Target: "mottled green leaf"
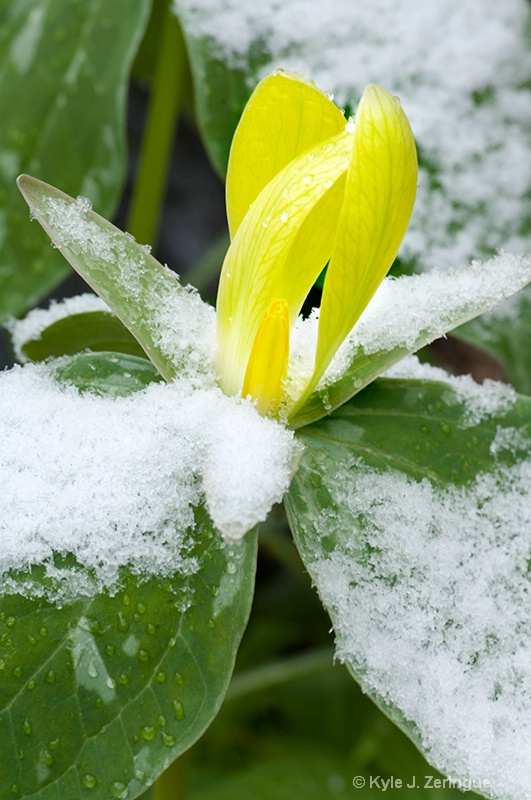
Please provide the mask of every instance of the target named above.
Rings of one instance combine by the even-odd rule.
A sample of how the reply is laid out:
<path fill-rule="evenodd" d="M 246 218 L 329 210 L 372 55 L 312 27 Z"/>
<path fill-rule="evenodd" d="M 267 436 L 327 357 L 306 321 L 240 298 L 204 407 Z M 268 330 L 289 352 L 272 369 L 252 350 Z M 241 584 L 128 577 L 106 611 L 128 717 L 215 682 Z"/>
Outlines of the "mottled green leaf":
<path fill-rule="evenodd" d="M 447 774 L 486 782 L 473 787 L 483 796 L 516 799 L 526 778 L 526 766 L 515 769 L 510 789 L 504 785 L 505 771 L 493 753 L 522 741 L 521 721 L 515 720 L 511 696 L 526 716 L 526 695 L 518 678 L 522 643 L 519 632 L 527 623 L 528 560 L 520 552 L 528 553 L 528 454 L 531 435 L 531 398 L 512 397 L 509 390 L 473 387 L 472 383 L 380 379 L 329 417 L 299 432 L 306 449 L 285 501 L 296 544 L 334 624 L 338 648 L 350 671 L 377 704 L 410 736 L 430 762 Z M 476 750 L 476 723 L 481 717 L 482 751 Z M 484 591 L 493 602 L 490 611 L 486 606 Z M 460 710 L 469 702 L 469 716 Z"/>
<path fill-rule="evenodd" d="M 78 354 L 84 350 L 118 352 L 143 357 L 144 352 L 136 340 L 114 314 L 104 311 L 92 311 L 83 313 L 74 314 L 56 321 L 44 329 L 39 336 L 26 340 L 20 349 L 23 355 L 30 361 L 41 361 L 47 358 Z"/>
<path fill-rule="evenodd" d="M 52 289 L 68 272 L 61 255 L 51 250 L 45 235 L 35 227 L 28 229 L 26 209 L 15 186 L 16 175 L 28 171 L 61 186 L 70 193 L 88 195 L 100 212 L 108 216 L 113 212 L 122 186 L 125 164 L 124 122 L 128 72 L 146 22 L 150 5 L 149 0 L 125 0 L 112 4 L 99 0 L 81 3 L 62 0 L 46 0 L 37 4 L 31 0 L 3 1 L 0 8 L 0 235 L 0 318 L 26 310 Z"/>
<path fill-rule="evenodd" d="M 228 548 L 214 528 L 203 506 L 195 510 L 195 529 L 187 532 L 190 558 L 197 559 L 198 569 L 185 576 L 181 571 L 168 578 L 140 578 L 123 569 L 121 589 L 111 597 L 106 591 L 57 604 L 32 594 L 31 587 L 44 588 L 51 583 L 39 567 L 10 576 L 15 584 L 0 599 L 0 797 L 30 800 L 136 798 L 181 753 L 197 739 L 215 716 L 228 686 L 236 651 L 248 617 L 254 584 L 256 537 L 252 532 L 238 548 Z M 158 375 L 148 361 L 123 354 L 85 354 L 57 362 L 60 378 L 104 394 L 126 394 L 145 386 Z M 58 567 L 75 569 L 68 556 L 57 555 Z"/>

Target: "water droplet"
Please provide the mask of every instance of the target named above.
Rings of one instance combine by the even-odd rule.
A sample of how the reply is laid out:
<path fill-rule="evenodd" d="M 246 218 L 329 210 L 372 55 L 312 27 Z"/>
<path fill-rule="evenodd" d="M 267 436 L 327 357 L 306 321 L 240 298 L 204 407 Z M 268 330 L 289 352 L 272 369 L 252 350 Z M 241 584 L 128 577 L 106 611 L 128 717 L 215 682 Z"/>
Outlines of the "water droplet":
<path fill-rule="evenodd" d="M 210 629 L 213 629 L 215 626 L 215 622 L 213 619 L 209 619 L 207 624 Z"/>
<path fill-rule="evenodd" d="M 16 623 L 16 618 L 13 616 L 8 616 L 5 621 L 5 623 L 8 628 L 12 628 Z"/>
<path fill-rule="evenodd" d="M 175 737 L 165 732 L 161 732 L 161 737 L 163 742 L 166 746 L 171 747 L 175 744 Z"/>
<path fill-rule="evenodd" d="M 115 651 L 115 647 L 112 645 L 108 645 L 105 647 L 105 651 L 106 655 L 110 656 L 114 655 Z"/>
<path fill-rule="evenodd" d="M 126 673 L 121 673 L 117 680 L 118 680 L 118 683 L 122 685 L 126 685 L 128 682 L 128 677 Z"/>
<path fill-rule="evenodd" d="M 123 595 L 122 601 L 123 605 L 128 606 L 132 603 L 131 602 L 130 597 L 126 594 Z"/>
<path fill-rule="evenodd" d="M 155 736 L 157 731 L 155 726 L 151 725 L 146 725 L 141 728 L 140 731 L 141 736 L 144 740 L 148 741 L 152 740 Z"/>
<path fill-rule="evenodd" d="M 227 567 L 227 573 L 231 574 L 235 574 L 237 571 L 237 567 L 235 563 L 233 562 L 228 562 Z"/>
<path fill-rule="evenodd" d="M 157 627 L 152 623 L 148 623 L 146 627 L 147 633 L 151 635 L 153 635 L 156 633 Z"/>
<path fill-rule="evenodd" d="M 137 611 L 140 615 L 144 615 L 146 611 L 146 605 L 143 603 L 139 602 L 137 605 L 136 609 Z"/>
<path fill-rule="evenodd" d="M 19 793 L 19 789 L 17 785 L 16 784 L 12 784 L 10 788 L 11 793 L 13 794 L 17 794 Z"/>
<path fill-rule="evenodd" d="M 452 430 L 449 424 L 445 422 L 441 422 L 440 424 L 441 430 L 445 435 L 450 435 L 452 431 Z"/>
<path fill-rule="evenodd" d="M 175 718 L 179 721 L 183 720 L 185 716 L 185 713 L 183 705 L 180 701 L 176 700 L 172 700 L 172 708 L 174 712 Z"/>
<path fill-rule="evenodd" d="M 137 656 L 138 660 L 142 662 L 146 662 L 149 660 L 150 656 L 148 651 L 144 649 L 140 649 L 138 652 Z"/>
<path fill-rule="evenodd" d="M 28 682 L 27 687 L 28 690 L 32 690 L 35 688 L 35 684 L 36 685 L 34 680 L 32 680 Z"/>
<path fill-rule="evenodd" d="M 166 719 L 163 715 L 159 715 L 159 716 L 157 719 L 157 725 L 160 727 L 164 727 L 166 723 Z"/>
<path fill-rule="evenodd" d="M 430 434 L 431 432 L 429 427 L 425 425 L 424 424 L 421 428 L 422 433 L 426 435 Z"/>
<path fill-rule="evenodd" d="M 89 789 L 95 788 L 97 784 L 97 780 L 95 776 L 89 773 L 82 776 L 82 782 L 85 787 Z"/>
<path fill-rule="evenodd" d="M 124 800 L 129 794 L 127 786 L 123 782 L 119 781 L 113 781 L 110 786 L 111 793 L 113 797 L 119 800 Z"/>
<path fill-rule="evenodd" d="M 44 750 L 42 754 L 43 761 L 45 765 L 49 767 L 50 766 L 54 763 L 54 758 L 50 752 L 46 750 Z"/>
<path fill-rule="evenodd" d="M 288 196 L 288 189 L 284 189 L 282 192 L 282 197 L 285 198 Z"/>
<path fill-rule="evenodd" d="M 23 732 L 27 735 L 30 735 L 32 732 L 32 728 L 31 724 L 27 718 L 23 721 L 22 728 Z"/>
<path fill-rule="evenodd" d="M 118 612 L 118 622 L 117 627 L 120 632 L 127 632 L 129 629 L 129 623 L 122 611 Z"/>
<path fill-rule="evenodd" d="M 55 739 L 49 741 L 48 744 L 48 749 L 54 751 L 52 750 L 56 750 L 59 746 L 60 744 L 60 740 L 59 738 L 55 738 Z"/>
<path fill-rule="evenodd" d="M 171 637 L 168 643 L 168 645 L 170 648 L 174 648 L 176 644 L 176 640 L 177 641 L 175 637 Z"/>
<path fill-rule="evenodd" d="M 22 667 L 20 666 L 15 666 L 13 670 L 13 675 L 16 677 L 20 677 L 22 674 Z"/>
<path fill-rule="evenodd" d="M 46 675 L 45 677 L 45 681 L 50 684 L 54 683 L 56 679 L 56 674 L 53 670 L 49 670 Z"/>
<path fill-rule="evenodd" d="M 177 672 L 174 674 L 174 678 L 176 682 L 178 685 L 182 685 L 184 683 L 184 679 L 181 673 Z"/>
<path fill-rule="evenodd" d="M 281 219 L 282 223 L 287 223 L 289 218 L 289 215 L 287 211 L 285 211 L 281 213 Z"/>
<path fill-rule="evenodd" d="M 88 666 L 87 670 L 88 674 L 91 678 L 97 678 L 98 676 L 98 672 L 96 667 L 93 661 L 91 661 Z"/>
<path fill-rule="evenodd" d="M 164 683 L 166 680 L 166 673 L 162 671 L 159 671 L 156 676 L 156 678 L 157 682 L 162 683 Z"/>
<path fill-rule="evenodd" d="M 42 626 L 39 630 L 39 634 L 43 637 L 46 637 L 48 634 L 48 630 L 46 626 Z"/>
<path fill-rule="evenodd" d="M 308 185 L 311 183 L 311 176 L 307 175 L 303 178 L 303 184 Z"/>
<path fill-rule="evenodd" d="M 28 633 L 27 638 L 30 644 L 34 645 L 37 643 L 37 639 L 33 636 L 29 634 Z"/>

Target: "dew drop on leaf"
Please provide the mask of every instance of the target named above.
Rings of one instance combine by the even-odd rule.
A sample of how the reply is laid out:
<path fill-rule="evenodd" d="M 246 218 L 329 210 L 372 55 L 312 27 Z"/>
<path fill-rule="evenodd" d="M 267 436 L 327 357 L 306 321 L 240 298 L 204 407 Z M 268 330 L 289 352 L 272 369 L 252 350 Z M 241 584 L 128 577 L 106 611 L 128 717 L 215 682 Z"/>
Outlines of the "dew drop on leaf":
<path fill-rule="evenodd" d="M 82 778 L 82 783 L 86 788 L 91 789 L 95 788 L 97 784 L 97 780 L 95 776 L 89 773 L 85 773 Z"/>

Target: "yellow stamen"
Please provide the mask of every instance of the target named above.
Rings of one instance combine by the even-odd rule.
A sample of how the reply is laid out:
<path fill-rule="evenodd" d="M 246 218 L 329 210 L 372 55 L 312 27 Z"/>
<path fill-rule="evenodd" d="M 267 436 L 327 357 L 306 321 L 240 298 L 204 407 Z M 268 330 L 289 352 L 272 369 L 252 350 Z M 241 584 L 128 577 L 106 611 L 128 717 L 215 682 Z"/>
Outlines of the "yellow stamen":
<path fill-rule="evenodd" d="M 247 365 L 242 391 L 243 398 L 249 396 L 256 402 L 257 409 L 262 415 L 273 414 L 277 411 L 283 391 L 282 385 L 287 373 L 289 353 L 289 306 L 285 299 L 274 299 L 264 316 L 256 334 Z"/>

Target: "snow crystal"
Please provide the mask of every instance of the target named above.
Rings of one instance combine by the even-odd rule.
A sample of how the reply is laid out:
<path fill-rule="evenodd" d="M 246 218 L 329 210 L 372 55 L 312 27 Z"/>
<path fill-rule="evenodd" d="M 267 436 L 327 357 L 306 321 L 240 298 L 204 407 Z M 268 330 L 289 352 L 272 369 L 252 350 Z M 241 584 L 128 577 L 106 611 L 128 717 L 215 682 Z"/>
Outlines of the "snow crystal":
<path fill-rule="evenodd" d="M 11 335 L 15 356 L 20 363 L 25 363 L 27 359 L 22 350 L 23 346 L 29 341 L 39 340 L 44 330 L 56 322 L 69 316 L 76 314 L 101 311 L 110 311 L 108 305 L 96 295 L 88 293 L 59 301 L 52 300 L 48 308 L 44 309 L 36 308 L 21 320 L 13 319 L 8 320 L 5 325 Z"/>
<path fill-rule="evenodd" d="M 522 214 L 531 182 L 531 163 L 529 159 L 529 123 L 531 106 L 528 79 L 531 69 L 531 54 L 525 33 L 530 17 L 529 4 L 523 0 L 445 0 L 441 2 L 418 3 L 413 0 L 374 0 L 368 4 L 341 0 L 318 3 L 307 0 L 270 0 L 251 5 L 242 0 L 174 0 L 174 6 L 191 38 L 207 37 L 216 56 L 233 68 L 241 69 L 259 53 L 263 75 L 278 67 L 304 73 L 326 91 L 333 91 L 337 104 L 354 103 L 367 83 L 376 83 L 400 96 L 416 137 L 421 155 L 419 197 L 402 253 L 406 259 L 413 258 L 419 263 L 444 266 L 504 247 L 522 253 L 530 240 L 521 230 Z"/>
<path fill-rule="evenodd" d="M 317 524 L 316 534 L 338 544 L 329 555 L 316 550 L 311 570 L 324 603 L 332 610 L 339 658 L 355 664 L 365 690 L 376 693 L 413 723 L 431 762 L 445 773 L 462 780 L 473 778 L 490 782 L 489 796 L 502 800 L 520 800 L 528 795 L 531 778 L 531 603 L 529 566 L 531 557 L 531 459 L 506 468 L 499 465 L 490 473 L 479 474 L 467 488 L 437 488 L 425 480 L 418 483 L 395 471 L 380 473 L 353 462 L 333 465 L 326 483 L 343 512 L 336 518 L 329 509 Z"/>
<path fill-rule="evenodd" d="M 0 427 L 2 443 L 0 454 L 0 574 L 43 563 L 48 575 L 60 579 L 65 594 L 91 592 L 104 586 L 112 590 L 119 585 L 120 568 L 127 564 L 134 573 L 143 576 L 193 572 L 198 566 L 188 553 L 194 522 L 193 506 L 204 500 L 216 526 L 228 540 L 236 540 L 266 516 L 272 504 L 280 500 L 288 486 L 293 465 L 294 442 L 292 433 L 276 422 L 261 417 L 249 403 L 225 397 L 217 387 L 197 390 L 190 381 L 178 380 L 171 384 L 154 384 L 128 397 L 107 398 L 79 392 L 72 386 L 59 385 L 53 378 L 53 364 L 23 366 L 0 374 Z M 80 570 L 58 571 L 53 564 L 54 555 L 73 554 Z"/>

